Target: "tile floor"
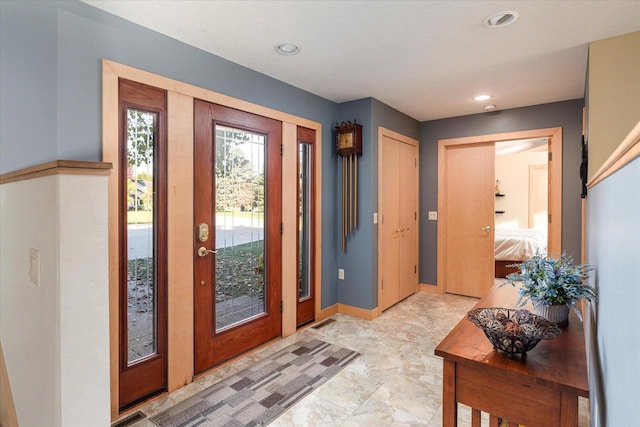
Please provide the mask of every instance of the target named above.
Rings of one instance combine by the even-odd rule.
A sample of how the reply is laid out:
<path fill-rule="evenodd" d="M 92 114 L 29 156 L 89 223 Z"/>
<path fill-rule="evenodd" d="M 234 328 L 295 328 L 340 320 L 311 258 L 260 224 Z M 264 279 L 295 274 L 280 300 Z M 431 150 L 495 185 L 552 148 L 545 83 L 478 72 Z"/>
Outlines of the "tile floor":
<path fill-rule="evenodd" d="M 260 359 L 304 337 L 312 336 L 360 352 L 362 355 L 334 377 L 292 407 L 271 423 L 270 427 L 304 426 L 441 426 L 442 359 L 434 355 L 434 348 L 475 303 L 477 299 L 452 295 L 432 295 L 419 292 L 386 311 L 372 322 L 340 314 L 332 316 L 336 321 L 318 329 L 308 327 L 289 337 L 277 341 L 261 350 L 221 368 L 168 395 L 162 397 L 140 408 L 149 418 L 233 373 L 237 372 Z M 459 411 L 459 426 L 470 426 L 470 409 L 462 406 Z M 587 426 L 587 400 L 580 401 L 580 426 Z M 147 420 L 141 420 L 134 427 L 149 427 L 155 425 Z M 488 417 L 483 415 L 483 426 L 488 426 Z"/>

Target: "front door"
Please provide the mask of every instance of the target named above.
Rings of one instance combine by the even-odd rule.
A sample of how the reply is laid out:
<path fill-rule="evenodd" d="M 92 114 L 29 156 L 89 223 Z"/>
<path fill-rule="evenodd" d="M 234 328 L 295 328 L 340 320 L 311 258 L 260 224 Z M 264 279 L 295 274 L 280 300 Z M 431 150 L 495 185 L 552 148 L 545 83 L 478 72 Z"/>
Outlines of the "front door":
<path fill-rule="evenodd" d="M 281 143 L 282 125 L 279 121 L 198 100 L 194 101 L 194 316 L 195 340 L 194 345 L 195 373 L 199 373 L 263 343 L 281 335 Z"/>
<path fill-rule="evenodd" d="M 446 292 L 477 297 L 483 296 L 493 284 L 494 272 L 494 198 L 495 152 L 493 143 L 473 145 L 459 145 L 448 147 L 446 153 L 445 193 L 447 218 L 446 217 L 445 286 Z"/>

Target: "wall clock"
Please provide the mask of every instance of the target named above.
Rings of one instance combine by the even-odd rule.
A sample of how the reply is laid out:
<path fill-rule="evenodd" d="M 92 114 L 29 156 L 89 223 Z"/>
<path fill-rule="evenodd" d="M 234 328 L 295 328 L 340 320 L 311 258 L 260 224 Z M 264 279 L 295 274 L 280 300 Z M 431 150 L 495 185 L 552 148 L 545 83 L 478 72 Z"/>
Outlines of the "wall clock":
<path fill-rule="evenodd" d="M 342 157 L 342 250 L 346 253 L 346 242 L 348 237 L 358 225 L 357 215 L 358 209 L 358 169 L 357 160 L 358 156 L 362 155 L 362 126 L 356 123 L 355 118 L 353 123 L 349 121 L 336 126 L 336 154 Z"/>
<path fill-rule="evenodd" d="M 354 123 L 350 122 L 342 122 L 340 126 L 336 126 L 336 152 L 338 156 L 361 155 L 362 153 L 362 126 L 354 121 Z"/>

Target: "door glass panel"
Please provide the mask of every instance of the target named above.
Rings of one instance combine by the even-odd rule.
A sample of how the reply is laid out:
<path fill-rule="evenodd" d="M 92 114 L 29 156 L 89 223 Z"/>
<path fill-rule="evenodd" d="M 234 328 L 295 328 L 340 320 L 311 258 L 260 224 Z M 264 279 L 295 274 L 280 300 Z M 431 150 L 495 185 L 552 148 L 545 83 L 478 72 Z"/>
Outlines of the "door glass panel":
<path fill-rule="evenodd" d="M 265 251 L 264 227 L 265 221 L 265 145 L 266 139 L 264 135 L 238 129 L 217 125 L 215 129 L 216 144 L 215 151 L 215 228 L 216 232 L 215 301 L 214 306 L 216 331 L 220 331 L 251 319 L 266 312 Z"/>
<path fill-rule="evenodd" d="M 299 262 L 298 269 L 299 295 L 299 300 L 310 297 L 311 271 L 310 273 L 311 259 L 311 154 L 311 144 L 299 143 L 299 163 L 298 168 L 299 174 L 298 181 L 298 235 L 299 241 L 298 245 L 299 249 L 298 258 Z"/>
<path fill-rule="evenodd" d="M 156 131 L 157 114 L 133 109 L 127 109 L 127 140 L 126 207 L 127 230 L 126 235 L 127 249 L 127 316 L 128 364 L 157 353 L 157 315 L 156 304 L 155 245 L 154 235 L 157 224 L 154 209 L 155 202 L 154 165 L 154 142 Z"/>

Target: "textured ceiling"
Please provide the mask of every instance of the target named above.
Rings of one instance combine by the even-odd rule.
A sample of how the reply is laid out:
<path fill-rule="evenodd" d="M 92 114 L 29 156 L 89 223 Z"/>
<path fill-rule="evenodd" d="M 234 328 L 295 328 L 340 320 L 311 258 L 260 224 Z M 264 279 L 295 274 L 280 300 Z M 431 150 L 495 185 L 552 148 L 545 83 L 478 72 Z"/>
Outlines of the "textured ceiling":
<path fill-rule="evenodd" d="M 342 102 L 371 96 L 421 121 L 482 112 L 482 105 L 491 103 L 502 109 L 546 103 L 584 97 L 588 42 L 640 30 L 640 1 L 257 1 L 83 0 L 89 4 L 184 42 L 333 101 Z M 485 28 L 482 21 L 492 13 L 504 10 L 516 11 L 520 17 L 515 23 L 500 29 Z M 294 56 L 280 56 L 274 50 L 274 46 L 282 41 L 301 45 L 301 52 Z M 473 96 L 485 92 L 495 97 L 481 104 L 472 100 Z"/>

